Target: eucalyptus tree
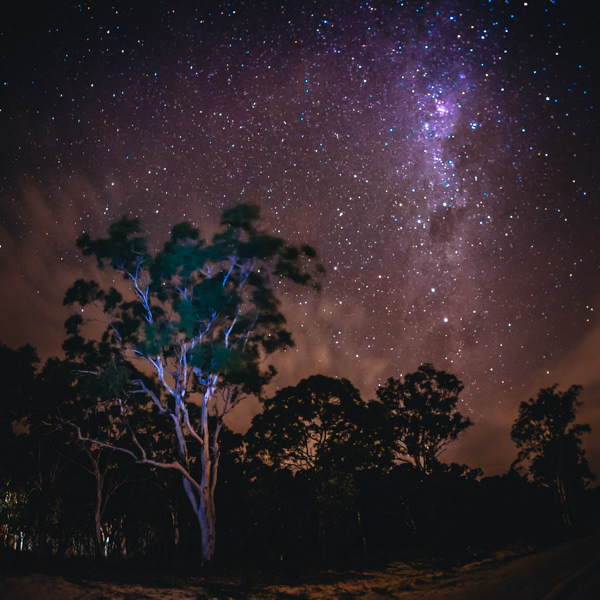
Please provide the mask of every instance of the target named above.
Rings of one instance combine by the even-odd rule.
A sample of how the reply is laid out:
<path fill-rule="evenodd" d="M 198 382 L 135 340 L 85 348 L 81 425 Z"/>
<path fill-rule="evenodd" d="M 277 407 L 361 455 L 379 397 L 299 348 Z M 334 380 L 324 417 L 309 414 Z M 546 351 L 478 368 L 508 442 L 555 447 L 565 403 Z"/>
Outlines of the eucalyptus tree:
<path fill-rule="evenodd" d="M 124 388 L 132 371 L 116 364 L 113 356 L 109 353 L 102 355 L 103 345 L 91 341 L 84 344 L 76 344 L 72 338 L 65 346 L 67 360 L 52 358 L 47 361 L 39 376 L 39 396 L 36 422 L 31 423 L 35 427 L 44 427 L 48 430 L 55 429 L 64 438 L 60 452 L 63 457 L 92 478 L 94 484 L 93 493 L 89 494 L 93 508 L 95 552 L 98 557 L 108 555 L 108 526 L 104 519 L 107 506 L 121 487 L 130 481 L 133 465 L 131 458 L 114 450 L 111 445 L 128 443 L 128 432 L 121 418 L 119 401 L 123 396 Z M 106 442 L 107 446 L 90 443 L 84 439 L 90 437 L 101 439 Z"/>
<path fill-rule="evenodd" d="M 328 550 L 328 514 L 335 517 L 329 521 L 343 521 L 342 517 L 346 511 L 351 520 L 350 527 L 362 536 L 356 477 L 357 472 L 370 466 L 376 461 L 377 449 L 369 443 L 372 438 L 367 428 L 370 423 L 368 405 L 362 399 L 358 390 L 346 379 L 338 379 L 321 375 L 314 375 L 300 381 L 296 386 L 289 386 L 278 391 L 271 397 L 263 400 L 263 411 L 253 419 L 251 427 L 246 436 L 249 459 L 257 458 L 267 467 L 292 474 L 299 480 L 305 481 L 315 498 L 317 509 L 317 531 L 322 558 L 326 558 Z"/>
<path fill-rule="evenodd" d="M 338 379 L 320 375 L 315 375 L 300 381 L 297 385 L 281 389 L 272 397 L 263 399 L 263 411 L 254 417 L 251 428 L 246 436 L 250 450 L 274 468 L 286 468 L 293 472 L 318 470 L 351 461 L 352 453 L 358 450 L 361 427 L 366 408 L 358 390 L 346 379 Z"/>
<path fill-rule="evenodd" d="M 11 543 L 16 544 L 17 538 L 22 543 L 22 535 L 26 526 L 31 474 L 29 456 L 29 448 L 18 434 L 19 429 L 24 430 L 22 423 L 30 410 L 35 392 L 35 381 L 39 359 L 34 349 L 28 345 L 15 350 L 0 342 L 0 521 L 1 525 L 0 542 L 4 545 Z"/>
<path fill-rule="evenodd" d="M 397 459 L 410 464 L 423 473 L 430 474 L 439 463 L 439 457 L 447 445 L 453 441 L 472 424 L 471 420 L 460 413 L 457 408 L 464 385 L 455 375 L 435 369 L 431 364 L 422 364 L 416 372 L 405 375 L 403 379 L 389 378 L 384 386 L 380 387 L 376 392 L 378 400 L 385 406 L 392 424 Z"/>
<path fill-rule="evenodd" d="M 577 521 L 574 498 L 594 476 L 591 472 L 583 450 L 581 436 L 591 431 L 590 425 L 574 423 L 577 412 L 582 404 L 578 397 L 583 387 L 574 385 L 565 391 L 559 391 L 556 383 L 553 387 L 541 389 L 536 397 L 520 404 L 518 416 L 511 429 L 511 437 L 519 450 L 518 458 L 512 466 L 521 469 L 526 464 L 534 480 L 539 484 L 551 489 L 560 507 L 563 523 L 569 527 L 575 525 Z"/>
<path fill-rule="evenodd" d="M 297 247 L 263 231 L 258 227 L 259 211 L 255 205 L 242 204 L 224 211 L 220 229 L 208 243 L 201 239 L 199 230 L 189 223 L 175 225 L 162 251 L 152 253 L 137 220 L 124 218 L 110 225 L 107 238 L 94 239 L 86 233 L 76 241 L 85 256 L 95 256 L 100 268 L 109 268 L 123 276 L 124 285 L 104 289 L 94 280 L 77 280 L 67 292 L 64 302 L 68 305 L 78 305 L 87 313 L 90 305 L 95 305 L 103 315 L 106 325 L 100 342 L 114 348 L 117 362 L 142 362 L 140 370 L 152 373 L 157 385 L 140 376 L 129 379 L 129 397 L 141 396 L 150 402 L 153 416 L 170 436 L 170 448 L 155 452 L 145 430 L 131 422 L 132 416 L 146 410 L 146 404 L 119 398 L 116 406 L 127 428 L 130 444 L 126 447 L 88 436 L 82 438 L 99 446 L 110 446 L 128 454 L 138 462 L 179 472 L 185 492 L 200 526 L 203 562 L 210 561 L 214 553 L 216 534 L 215 490 L 220 455 L 219 436 L 225 415 L 249 393 L 258 393 L 274 374 L 273 366 L 263 367 L 265 356 L 293 344 L 274 289 L 285 280 L 315 287 L 315 275 L 323 269 L 315 262 L 316 252 L 308 245 Z M 84 343 L 81 333 L 83 318 L 80 311 L 66 321 L 72 344 Z"/>

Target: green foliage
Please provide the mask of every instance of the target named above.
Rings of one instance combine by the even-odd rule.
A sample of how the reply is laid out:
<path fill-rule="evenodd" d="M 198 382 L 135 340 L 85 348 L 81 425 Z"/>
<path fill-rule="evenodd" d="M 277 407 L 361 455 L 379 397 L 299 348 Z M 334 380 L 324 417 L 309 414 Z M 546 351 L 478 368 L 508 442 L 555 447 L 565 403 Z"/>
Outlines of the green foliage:
<path fill-rule="evenodd" d="M 172 328 L 167 324 L 159 322 L 143 323 L 144 331 L 143 340 L 137 344 L 139 350 L 145 354 L 152 355 L 157 355 L 161 353 L 164 347 L 168 347 L 172 338 Z"/>
<path fill-rule="evenodd" d="M 216 234 L 208 245 L 200 239 L 199 230 L 189 223 L 175 225 L 163 249 L 153 256 L 148 253 L 146 239 L 140 236 L 139 221 L 124 218 L 110 226 L 107 238 L 93 239 L 87 234 L 79 238 L 78 245 L 86 255 L 94 255 L 102 267 L 108 264 L 125 275 L 134 285 L 135 299 L 124 299 L 121 292 L 113 288 L 106 292 L 94 281 L 77 280 L 65 294 L 64 304 L 85 306 L 95 302 L 109 318 L 110 323 L 103 340 L 122 347 L 128 346 L 139 355 L 149 357 L 163 355 L 166 359 L 180 361 L 185 357 L 187 363 L 194 366 L 201 379 L 209 372 L 244 383 L 246 389 L 257 391 L 269 376 L 260 376 L 258 366 L 260 356 L 293 345 L 272 286 L 273 281 L 283 278 L 305 285 L 313 280 L 313 275 L 305 269 L 303 261 L 314 259 L 316 253 L 310 246 L 294 247 L 285 243 L 283 239 L 258 230 L 259 209 L 254 205 L 241 204 L 223 212 L 222 223 L 224 229 Z M 70 355 L 82 352 L 85 342 L 78 337 L 83 320 L 77 315 L 67 320 L 66 327 L 71 337 L 63 346 Z"/>
<path fill-rule="evenodd" d="M 93 280 L 86 281 L 82 279 L 78 279 L 74 283 L 67 291 L 62 304 L 70 306 L 74 304 L 78 304 L 83 307 L 97 300 L 102 297 L 103 293 L 98 283 Z"/>
<path fill-rule="evenodd" d="M 427 473 L 432 472 L 439 460 L 439 455 L 447 444 L 453 441 L 472 424 L 471 420 L 458 412 L 457 405 L 464 387 L 461 381 L 453 375 L 436 369 L 429 363 L 420 366 L 417 372 L 405 375 L 404 380 L 390 378 L 385 385 L 377 390 L 377 397 L 389 413 L 397 443 L 397 450 L 401 458 L 409 457 L 416 468 Z"/>
<path fill-rule="evenodd" d="M 183 222 L 176 225 L 172 228 L 171 237 L 171 241 L 174 243 L 199 240 L 199 230 L 189 223 L 187 222 Z"/>
<path fill-rule="evenodd" d="M 72 317 L 65 323 L 69 337 L 63 346 L 69 359 L 89 363 L 98 352 L 104 360 L 94 366 L 98 397 L 113 399 L 95 414 L 104 419 L 97 435 L 122 433 L 115 443 L 140 462 L 177 470 L 184 478 L 184 488 L 200 524 L 204 559 L 210 559 L 214 550 L 215 509 L 212 504 L 220 455 L 218 437 L 223 427 L 223 416 L 239 401 L 243 393 L 258 393 L 274 374 L 272 366 L 262 367 L 265 356 L 293 344 L 273 288 L 284 278 L 306 286 L 314 280 L 312 270 L 321 273 L 320 266 L 312 264 L 316 252 L 306 245 L 298 248 L 258 228 L 259 210 L 255 205 L 243 204 L 224 211 L 221 230 L 207 243 L 200 239 L 200 231 L 188 222 L 175 225 L 161 252 L 150 253 L 146 239 L 139 235 L 139 222 L 124 218 L 110 226 L 107 238 L 93 239 L 87 233 L 76 242 L 85 255 L 95 255 L 100 267 L 109 266 L 122 274 L 129 285 L 128 295 L 121 292 L 125 285 L 105 291 L 94 281 L 77 280 L 65 295 L 64 304 L 86 306 L 91 304 L 100 310 L 107 325 L 99 343 L 87 342 L 81 332 L 84 323 L 81 315 Z M 157 386 L 128 372 L 133 360 L 141 360 L 153 371 Z M 157 417 L 168 436 L 149 435 L 143 416 Z M 153 411 L 142 403 L 135 405 L 122 401 L 127 393 L 144 394 Z M 196 393 L 201 407 L 188 399 Z M 159 448 L 156 440 L 170 440 Z"/>
<path fill-rule="evenodd" d="M 93 280 L 87 281 L 79 278 L 67 291 L 63 300 L 63 305 L 70 305 L 77 304 L 82 307 L 98 302 L 102 303 L 103 310 L 108 313 L 114 311 L 122 300 L 122 296 L 116 289 L 112 287 L 106 292 L 100 288 L 99 284 Z M 69 331 L 76 323 L 72 317 L 65 325 Z"/>
<path fill-rule="evenodd" d="M 145 239 L 136 235 L 140 230 L 138 220 L 124 217 L 109 226 L 107 238 L 93 240 L 89 234 L 85 233 L 77 239 L 77 247 L 81 249 L 85 256 L 96 256 L 99 268 L 104 268 L 107 263 L 114 269 L 125 274 L 134 271 L 140 261 L 145 259 L 147 252 L 147 244 Z"/>
<path fill-rule="evenodd" d="M 205 264 L 210 258 L 210 249 L 206 247 L 204 241 L 199 239 L 199 231 L 189 223 L 184 222 L 174 226 L 171 233 L 171 240 L 165 243 L 163 251 L 157 254 L 149 267 L 151 271 L 152 287 L 155 292 L 160 293 L 159 282 L 170 281 L 177 276 L 181 281 L 192 283 L 192 275 L 198 270 L 203 269 Z"/>

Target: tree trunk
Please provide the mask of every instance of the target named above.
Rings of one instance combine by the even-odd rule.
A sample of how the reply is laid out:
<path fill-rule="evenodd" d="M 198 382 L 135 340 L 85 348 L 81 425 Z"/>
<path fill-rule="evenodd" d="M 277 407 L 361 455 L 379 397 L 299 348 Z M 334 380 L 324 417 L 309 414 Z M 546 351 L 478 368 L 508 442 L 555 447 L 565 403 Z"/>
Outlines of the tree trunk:
<path fill-rule="evenodd" d="M 211 495 L 208 487 L 193 486 L 187 478 L 183 475 L 183 482 L 186 493 L 198 520 L 200 528 L 201 538 L 202 564 L 207 565 L 211 562 L 214 556 L 216 541 L 216 516 L 214 504 L 214 500 Z"/>
<path fill-rule="evenodd" d="M 356 510 L 356 517 L 361 546 L 362 556 L 363 559 L 367 559 L 368 555 L 368 549 L 367 542 L 363 528 L 362 523 L 360 510 Z"/>
<path fill-rule="evenodd" d="M 124 520 L 121 516 L 120 523 L 119 531 L 120 549 L 122 558 L 127 558 L 127 538 L 124 529 Z"/>
<path fill-rule="evenodd" d="M 103 534 L 101 522 L 101 518 L 98 510 L 96 510 L 95 517 L 95 535 L 96 557 L 101 559 L 104 555 L 103 541 Z"/>
<path fill-rule="evenodd" d="M 94 515 L 95 517 L 95 535 L 96 557 L 99 559 L 105 557 L 104 541 L 105 535 L 102 526 L 102 499 L 103 477 L 96 462 L 94 461 L 96 481 L 96 502 Z"/>
<path fill-rule="evenodd" d="M 564 469 L 564 439 L 561 438 L 556 449 L 556 468 L 554 480 L 554 493 L 560 507 L 563 524 L 568 528 L 573 528 L 576 524 L 576 516 L 574 508 L 571 501 L 571 496 L 567 493 L 567 489 L 565 485 Z"/>
<path fill-rule="evenodd" d="M 207 564 L 211 562 L 214 556 L 216 543 L 216 519 L 214 503 L 209 491 L 206 487 L 201 496 L 201 500 L 199 504 L 198 518 L 202 529 L 202 552 L 203 564 Z"/>
<path fill-rule="evenodd" d="M 577 522 L 576 514 L 574 508 L 571 504 L 562 479 L 560 476 L 555 479 L 554 493 L 560 507 L 562 520 L 564 525 L 569 528 L 571 528 L 575 526 Z"/>
<path fill-rule="evenodd" d="M 174 548 L 178 548 L 180 540 L 179 523 L 178 516 L 174 508 L 171 512 L 171 516 L 173 528 L 173 542 Z"/>
<path fill-rule="evenodd" d="M 208 423 L 208 406 L 215 393 L 216 375 L 211 381 L 203 396 L 202 412 L 200 434 L 202 445 L 200 452 L 200 459 L 202 470 L 201 482 L 193 488 L 188 479 L 183 483 L 187 485 L 186 490 L 190 499 L 194 496 L 193 506 L 201 529 L 202 565 L 209 565 L 214 557 L 216 541 L 216 513 L 214 499 L 214 493 L 216 482 L 219 455 L 217 442 L 218 430 L 215 430 L 211 449 L 211 440 Z"/>

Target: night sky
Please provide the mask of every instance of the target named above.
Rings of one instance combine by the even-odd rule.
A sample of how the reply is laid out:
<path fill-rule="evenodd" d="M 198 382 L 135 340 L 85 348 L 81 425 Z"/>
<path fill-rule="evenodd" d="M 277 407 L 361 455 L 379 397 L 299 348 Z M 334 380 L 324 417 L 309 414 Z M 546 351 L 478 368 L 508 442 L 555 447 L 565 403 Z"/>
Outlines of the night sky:
<path fill-rule="evenodd" d="M 583 384 L 581 420 L 595 429 L 585 442 L 593 471 L 600 471 L 600 307 L 600 243 L 598 90 L 599 20 L 583 3 L 568 0 L 419 2 L 365 1 L 81 2 L 14 2 L 14 12 L 0 18 L 0 269 L 2 280 L 0 340 L 14 347 L 31 342 L 43 358 L 61 352 L 64 291 L 76 277 L 95 276 L 93 261 L 80 260 L 74 241 L 85 230 L 101 236 L 110 222 L 124 215 L 139 217 L 158 247 L 172 225 L 186 219 L 211 232 L 223 208 L 242 201 L 260 204 L 266 228 L 292 241 L 315 245 L 327 270 L 321 294 L 288 287 L 282 300 L 297 347 L 275 358 L 278 386 L 293 385 L 302 377 L 317 373 L 349 378 L 370 400 L 378 384 L 427 362 L 457 375 L 466 385 L 461 411 L 476 423 L 444 456 L 494 474 L 506 471 L 517 452 L 508 434 L 519 404 L 545 386 Z M 254 401 L 239 409 L 236 422 L 242 427 L 259 408 Z"/>

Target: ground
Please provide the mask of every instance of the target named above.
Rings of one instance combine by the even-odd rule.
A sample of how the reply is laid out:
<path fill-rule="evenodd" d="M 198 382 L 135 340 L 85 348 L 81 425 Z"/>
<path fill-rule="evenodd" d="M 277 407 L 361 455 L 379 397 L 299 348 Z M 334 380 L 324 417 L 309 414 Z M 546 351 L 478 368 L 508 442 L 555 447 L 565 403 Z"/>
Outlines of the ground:
<path fill-rule="evenodd" d="M 79 577 L 75 575 L 61 576 L 38 573 L 5 573 L 0 579 L 0 598 L 7 600 L 287 600 L 502 600 L 590 600 L 600 597 L 600 534 L 596 533 L 538 551 L 524 547 L 498 552 L 479 561 L 451 569 L 438 569 L 429 564 L 415 562 L 407 563 L 395 562 L 380 570 L 322 571 L 310 577 L 305 575 L 287 578 L 250 575 L 191 577 L 177 581 L 167 579 L 157 584 L 157 575 L 152 576 L 148 585 L 139 582 L 139 577 L 132 581 L 108 581 L 104 579 Z"/>

